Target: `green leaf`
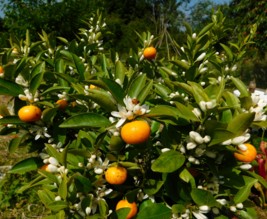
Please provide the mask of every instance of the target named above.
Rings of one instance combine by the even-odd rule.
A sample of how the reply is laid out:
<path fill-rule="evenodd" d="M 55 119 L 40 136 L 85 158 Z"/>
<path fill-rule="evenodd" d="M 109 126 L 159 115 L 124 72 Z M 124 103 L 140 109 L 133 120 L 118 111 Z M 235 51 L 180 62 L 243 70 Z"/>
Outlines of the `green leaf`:
<path fill-rule="evenodd" d="M 169 173 L 173 172 L 178 169 L 183 165 L 185 161 L 185 156 L 180 153 L 176 151 L 171 150 L 161 154 L 152 164 L 151 168 L 154 172 Z"/>
<path fill-rule="evenodd" d="M 20 94 L 24 94 L 24 92 L 23 88 L 19 85 L 10 81 L 5 80 L 1 78 L 0 79 L 0 95 L 4 95 L 17 96 Z"/>
<path fill-rule="evenodd" d="M 202 88 L 200 84 L 193 82 L 188 82 L 188 84 L 190 84 L 192 88 L 192 93 L 197 103 L 199 103 L 201 101 L 205 101 L 205 102 L 209 101 L 209 97 L 208 96 L 205 92 L 203 88 Z"/>
<path fill-rule="evenodd" d="M 55 198 L 55 197 L 54 193 L 46 189 L 42 190 L 38 190 L 38 192 L 37 193 L 40 199 L 45 206 L 48 207 L 48 205 L 52 202 L 54 202 Z"/>
<path fill-rule="evenodd" d="M 157 193 L 161 188 L 164 184 L 164 181 L 160 181 L 152 179 L 148 179 L 146 182 L 144 190 L 146 194 L 151 195 L 153 195 Z"/>
<path fill-rule="evenodd" d="M 43 96 L 50 93 L 57 92 L 67 91 L 70 90 L 70 87 L 62 86 L 52 86 L 54 87 L 50 87 L 43 92 L 42 93 L 41 95 Z"/>
<path fill-rule="evenodd" d="M 227 55 L 229 61 L 233 61 L 233 54 L 230 48 L 224 44 L 220 43 L 220 44 L 223 48 Z"/>
<path fill-rule="evenodd" d="M 208 32 L 214 25 L 214 23 L 211 23 L 207 25 L 198 33 L 198 37 L 200 37 Z"/>
<path fill-rule="evenodd" d="M 168 98 L 169 98 L 169 94 L 171 93 L 171 90 L 167 87 L 161 84 L 154 84 L 155 89 L 156 93 L 160 95 L 163 99 Z"/>
<path fill-rule="evenodd" d="M 87 98 L 86 100 L 90 99 L 98 104 L 102 107 L 107 111 L 110 112 L 116 110 L 117 110 L 117 105 L 116 107 L 115 101 L 111 95 L 107 92 L 102 90 L 94 89 L 90 89 L 85 97 L 86 98 Z"/>
<path fill-rule="evenodd" d="M 231 77 L 231 79 L 234 84 L 239 91 L 240 93 L 240 98 L 245 97 L 250 97 L 250 94 L 247 88 L 247 87 L 239 78 Z"/>
<path fill-rule="evenodd" d="M 35 157 L 31 157 L 21 161 L 13 166 L 11 170 L 10 169 L 9 173 L 23 174 L 30 171 L 37 170 L 40 165 L 42 164 L 42 160 L 39 158 Z"/>
<path fill-rule="evenodd" d="M 139 219 L 156 219 L 171 218 L 172 213 L 170 209 L 164 204 L 158 203 L 154 203 L 156 204 L 150 205 L 144 208 L 138 213 L 136 218 Z"/>
<path fill-rule="evenodd" d="M 193 190 L 192 188 L 191 196 L 194 202 L 199 206 L 206 205 L 210 207 L 217 206 L 218 206 L 218 204 L 216 200 L 211 192 L 206 190 L 194 188 Z"/>
<path fill-rule="evenodd" d="M 212 139 L 210 143 L 209 142 L 209 146 L 212 146 L 218 144 L 235 137 L 236 135 L 236 134 L 227 130 L 223 129 L 215 128 L 213 133 L 212 134 L 211 139 Z"/>
<path fill-rule="evenodd" d="M 104 219 L 108 214 L 108 209 L 109 211 L 108 205 L 104 199 L 99 199 L 98 202 L 98 206 L 100 214 Z"/>
<path fill-rule="evenodd" d="M 59 52 L 69 58 L 71 62 L 72 62 L 78 73 L 80 77 L 80 80 L 84 80 L 85 79 L 84 75 L 85 69 L 84 65 L 82 61 L 76 54 L 68 52 L 69 51 L 62 50 Z"/>
<path fill-rule="evenodd" d="M 254 119 L 255 115 L 254 113 L 243 113 L 236 116 L 232 119 L 228 125 L 227 130 L 231 132 L 236 134 L 236 136 L 242 135 L 251 125 Z"/>
<path fill-rule="evenodd" d="M 175 102 L 176 108 L 177 108 L 179 112 L 179 116 L 187 120 L 188 121 L 199 121 L 199 120 L 196 116 L 192 111 L 192 109 L 191 109 L 179 102 L 175 101 L 174 104 Z"/>
<path fill-rule="evenodd" d="M 18 147 L 22 145 L 21 144 L 24 140 L 27 135 L 28 137 L 28 133 L 25 133 L 21 134 L 12 139 L 9 143 L 8 148 L 9 146 L 9 151 L 10 153 L 14 153 Z"/>
<path fill-rule="evenodd" d="M 19 125 L 24 124 L 26 124 L 20 120 L 17 116 L 6 116 L 0 119 L 0 125 L 13 124 Z"/>
<path fill-rule="evenodd" d="M 102 78 L 101 80 L 105 83 L 106 87 L 108 90 L 112 95 L 116 101 L 122 105 L 123 104 L 124 92 L 124 91 L 121 86 L 114 81 L 106 78 Z"/>
<path fill-rule="evenodd" d="M 109 120 L 104 116 L 94 113 L 82 113 L 84 114 L 79 114 L 71 117 L 67 119 L 62 123 L 61 123 L 59 127 L 64 128 L 81 128 L 90 127 L 97 128 L 106 127 L 110 125 L 111 124 Z"/>
<path fill-rule="evenodd" d="M 245 184 L 242 188 L 239 189 L 234 198 L 234 201 L 237 205 L 237 203 L 241 203 L 247 200 L 249 196 L 251 193 L 251 189 L 256 182 L 258 181 L 257 179 L 245 176 L 243 176 L 243 177 Z"/>
<path fill-rule="evenodd" d="M 58 192 L 59 196 L 63 199 L 65 200 L 67 196 L 68 191 L 66 190 L 68 189 L 67 186 L 67 178 L 66 174 L 63 174 L 62 176 L 62 180 L 59 185 Z"/>
<path fill-rule="evenodd" d="M 35 75 L 30 82 L 30 86 L 29 89 L 30 87 L 30 92 L 34 95 L 41 84 L 41 81 L 42 83 L 44 73 L 40 73 L 40 74 Z"/>
<path fill-rule="evenodd" d="M 185 70 L 188 70 L 190 66 L 185 62 L 178 60 L 176 60 L 172 62 L 174 63 L 174 64 L 180 67 Z"/>
<path fill-rule="evenodd" d="M 53 211 L 57 212 L 66 208 L 68 208 L 68 203 L 64 201 L 54 201 L 52 202 L 51 202 L 47 204 L 47 208 L 51 209 Z"/>
<path fill-rule="evenodd" d="M 163 105 L 158 105 L 153 108 L 152 108 L 148 114 L 146 114 L 146 116 L 151 117 L 173 117 L 177 119 L 178 119 L 179 115 L 180 115 L 179 111 L 175 108 L 171 106 Z"/>
<path fill-rule="evenodd" d="M 131 82 L 133 83 L 131 83 L 128 91 L 128 95 L 132 98 L 137 98 L 142 89 L 145 87 L 146 80 L 147 78 L 145 74 L 141 74 L 143 75 L 140 75 Z"/>
<path fill-rule="evenodd" d="M 123 84 L 125 76 L 126 69 L 122 62 L 119 60 L 118 60 L 115 65 L 115 78 L 121 80 L 119 81 Z"/>
<path fill-rule="evenodd" d="M 92 189 L 91 181 L 87 178 L 79 174 L 75 175 L 75 183 L 80 192 L 87 193 L 89 193 Z"/>
<path fill-rule="evenodd" d="M 149 81 L 146 85 L 141 91 L 137 97 L 138 101 L 141 103 L 143 103 L 148 95 L 150 94 L 151 89 L 153 86 L 153 80 L 149 80 Z"/>

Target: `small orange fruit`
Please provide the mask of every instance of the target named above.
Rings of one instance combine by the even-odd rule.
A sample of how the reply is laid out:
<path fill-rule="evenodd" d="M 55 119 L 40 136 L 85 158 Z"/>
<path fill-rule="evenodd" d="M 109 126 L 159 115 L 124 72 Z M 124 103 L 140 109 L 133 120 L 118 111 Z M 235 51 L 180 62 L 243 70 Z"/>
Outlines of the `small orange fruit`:
<path fill-rule="evenodd" d="M 65 99 L 61 99 L 57 100 L 56 104 L 59 105 L 60 110 L 61 109 L 65 109 L 68 105 L 68 101 Z"/>
<path fill-rule="evenodd" d="M 143 143 L 149 139 L 150 135 L 151 129 L 149 125 L 146 121 L 140 120 L 137 120 L 127 123 L 122 127 L 121 132 L 121 136 L 124 141 L 128 144 L 139 144 Z"/>
<path fill-rule="evenodd" d="M 126 219 L 130 219 L 134 217 L 137 213 L 138 210 L 137 205 L 135 202 L 130 203 L 126 200 L 121 200 L 117 203 L 116 208 L 116 210 L 123 208 L 130 208 L 130 211 L 127 216 Z"/>
<path fill-rule="evenodd" d="M 143 54 L 145 59 L 146 59 L 150 60 L 155 59 L 157 51 L 156 50 L 153 46 L 152 46 L 145 48 Z"/>
<path fill-rule="evenodd" d="M 3 74 L 4 73 L 4 69 L 3 66 L 0 66 L 0 74 Z"/>
<path fill-rule="evenodd" d="M 18 115 L 20 119 L 21 120 L 25 122 L 34 122 L 40 120 L 42 113 L 42 111 L 37 106 L 31 105 L 26 105 L 28 106 L 24 106 L 18 111 Z"/>
<path fill-rule="evenodd" d="M 238 152 L 235 152 L 234 155 L 237 160 L 243 162 L 251 162 L 255 159 L 257 155 L 257 151 L 255 147 L 252 145 L 248 143 L 243 144 L 247 147 L 247 150 L 244 151 L 240 149 L 239 148 Z"/>
<path fill-rule="evenodd" d="M 122 184 L 126 181 L 127 177 L 127 169 L 123 167 L 119 166 L 111 166 L 113 167 L 109 167 L 105 172 L 105 178 L 108 183 L 114 185 L 118 185 Z"/>
<path fill-rule="evenodd" d="M 89 88 L 92 89 L 98 89 L 98 87 L 96 85 L 90 84 Z"/>

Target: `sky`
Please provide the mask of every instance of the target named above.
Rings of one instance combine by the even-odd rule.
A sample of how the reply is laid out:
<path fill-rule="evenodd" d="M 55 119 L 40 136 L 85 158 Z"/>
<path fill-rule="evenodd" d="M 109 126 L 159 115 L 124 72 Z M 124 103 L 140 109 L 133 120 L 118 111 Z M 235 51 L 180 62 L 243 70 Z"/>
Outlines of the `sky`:
<path fill-rule="evenodd" d="M 227 3 L 227 4 L 231 1 L 229 0 L 210 0 L 217 4 L 222 4 Z M 198 2 L 202 1 L 200 0 L 191 0 L 190 6 L 192 6 Z M 0 5 L 0 17 L 1 17 L 5 16 L 3 14 L 2 7 L 1 9 L 2 5 Z"/>

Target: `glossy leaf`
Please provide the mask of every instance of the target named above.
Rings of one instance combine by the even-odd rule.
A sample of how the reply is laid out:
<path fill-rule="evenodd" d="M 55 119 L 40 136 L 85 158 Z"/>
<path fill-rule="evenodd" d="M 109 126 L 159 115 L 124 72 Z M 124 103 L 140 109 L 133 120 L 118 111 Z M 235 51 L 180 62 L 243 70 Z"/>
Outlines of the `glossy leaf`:
<path fill-rule="evenodd" d="M 239 78 L 231 77 L 231 79 L 234 84 L 239 91 L 240 93 L 240 97 L 249 97 L 250 95 L 249 91 L 248 91 L 247 87 Z"/>
<path fill-rule="evenodd" d="M 68 203 L 64 201 L 54 201 L 49 203 L 48 202 L 47 207 L 53 211 L 57 212 L 64 209 L 68 207 Z"/>
<path fill-rule="evenodd" d="M 31 157 L 21 161 L 13 166 L 11 170 L 9 171 L 10 173 L 23 174 L 30 171 L 37 170 L 40 165 L 41 163 L 42 165 L 42 160 L 39 158 L 35 157 Z"/>
<path fill-rule="evenodd" d="M 163 181 L 153 180 L 155 179 L 151 179 L 147 180 L 144 190 L 146 194 L 150 195 L 154 195 L 155 194 L 160 190 L 164 183 Z"/>
<path fill-rule="evenodd" d="M 132 98 L 137 98 L 142 89 L 145 87 L 146 79 L 147 79 L 145 74 L 143 74 L 139 76 L 133 80 L 130 86 L 128 91 L 128 95 Z"/>
<path fill-rule="evenodd" d="M 67 119 L 62 123 L 60 125 L 61 128 L 83 128 L 87 127 L 94 128 L 106 127 L 110 125 L 111 124 L 109 120 L 105 117 L 99 114 L 93 113 L 82 113 L 84 114 L 79 114 L 71 117 Z"/>
<path fill-rule="evenodd" d="M 163 153 L 152 163 L 151 168 L 154 172 L 169 173 L 173 172 L 177 170 L 183 165 L 185 161 L 185 156 L 180 153 L 176 151 L 171 150 L 164 153 Z"/>
<path fill-rule="evenodd" d="M 23 88 L 19 85 L 10 81 L 5 80 L 1 78 L 0 79 L 0 95 L 4 95 L 17 96 L 20 94 L 24 94 L 24 92 Z"/>
<path fill-rule="evenodd" d="M 211 192 L 206 190 L 200 189 L 194 188 L 196 189 L 192 189 L 191 196 L 194 202 L 199 206 L 206 205 L 210 207 L 218 206 L 218 203 Z"/>
<path fill-rule="evenodd" d="M 254 113 L 243 113 L 234 117 L 229 123 L 227 129 L 229 131 L 236 134 L 236 136 L 243 134 L 251 125 L 254 119 L 255 115 Z"/>
<path fill-rule="evenodd" d="M 55 198 L 55 197 L 54 193 L 46 189 L 42 190 L 39 190 L 37 193 L 40 199 L 45 206 L 48 207 L 49 204 L 53 202 L 54 202 Z"/>
<path fill-rule="evenodd" d="M 226 53 L 229 61 L 233 61 L 233 54 L 230 48 L 224 44 L 220 43 L 220 44 Z"/>
<path fill-rule="evenodd" d="M 258 180 L 250 177 L 244 176 L 243 178 L 245 182 L 245 184 L 242 188 L 241 187 L 235 195 L 234 200 L 235 203 L 238 204 L 236 203 L 241 203 L 247 200 L 251 192 L 251 189 L 253 186 L 257 181 Z"/>
<path fill-rule="evenodd" d="M 172 213 L 170 209 L 165 205 L 160 203 L 155 203 L 154 205 L 148 206 L 144 208 L 138 213 L 136 218 L 139 219 L 152 219 L 159 218 L 157 219 L 164 218 L 171 218 Z"/>
<path fill-rule="evenodd" d="M 119 79 L 122 84 L 123 84 L 125 76 L 126 69 L 122 62 L 119 60 L 118 60 L 115 65 L 115 75 L 116 79 Z"/>
<path fill-rule="evenodd" d="M 123 104 L 124 92 L 124 91 L 121 86 L 114 81 L 106 78 L 102 78 L 101 80 L 103 81 L 106 86 L 106 87 L 108 90 L 112 95 L 116 101 L 122 105 Z"/>

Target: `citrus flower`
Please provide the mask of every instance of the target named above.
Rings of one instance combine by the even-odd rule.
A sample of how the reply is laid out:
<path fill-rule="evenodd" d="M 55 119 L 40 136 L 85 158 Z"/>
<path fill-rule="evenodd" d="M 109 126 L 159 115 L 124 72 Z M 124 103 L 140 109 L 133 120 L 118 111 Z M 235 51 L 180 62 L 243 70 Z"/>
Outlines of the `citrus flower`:
<path fill-rule="evenodd" d="M 42 127 L 35 125 L 31 126 L 31 127 L 29 131 L 31 134 L 35 135 L 35 140 L 37 140 L 41 138 L 51 138 L 51 136 L 48 132 L 48 128 L 46 127 Z"/>
<path fill-rule="evenodd" d="M 37 90 L 33 96 L 32 92 L 31 94 L 28 88 L 24 90 L 24 94 L 26 95 L 20 94 L 19 95 L 19 99 L 23 100 L 24 101 L 28 101 L 32 103 L 32 102 L 36 102 L 39 101 L 39 97 L 38 99 L 39 94 Z"/>
<path fill-rule="evenodd" d="M 143 115 L 149 112 L 149 109 L 147 105 L 140 105 L 137 99 L 136 98 L 132 98 L 128 96 L 126 96 L 123 100 L 125 106 L 118 104 L 118 111 L 112 111 L 111 114 L 113 117 L 120 118 L 116 125 L 116 128 L 118 128 L 127 120 L 133 120 L 136 116 Z"/>

